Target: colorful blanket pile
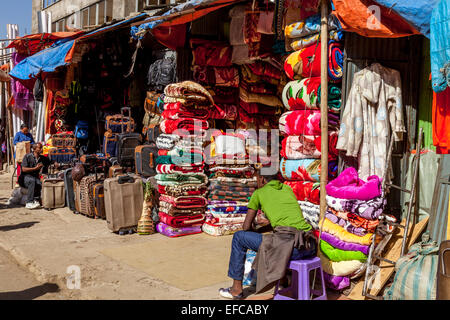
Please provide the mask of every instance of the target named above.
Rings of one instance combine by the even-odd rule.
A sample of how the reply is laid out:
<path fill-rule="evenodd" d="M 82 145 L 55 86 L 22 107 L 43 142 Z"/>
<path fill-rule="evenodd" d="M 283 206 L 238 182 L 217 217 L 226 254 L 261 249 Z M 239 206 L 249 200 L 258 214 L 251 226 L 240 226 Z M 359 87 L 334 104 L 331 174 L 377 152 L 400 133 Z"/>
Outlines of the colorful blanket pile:
<path fill-rule="evenodd" d="M 323 270 L 327 273 L 326 280 L 328 286 L 338 290 L 346 288 L 349 284 L 351 278 L 359 276 L 369 254 L 369 247 L 372 243 L 374 234 L 379 223 L 378 219 L 383 211 L 386 203 L 381 188 L 381 182 L 378 176 L 372 176 L 366 181 L 359 179 L 356 169 L 350 167 L 345 170 L 335 179 L 327 184 L 327 203 L 328 207 L 323 222 L 320 243 L 320 254 L 322 265 L 328 266 Z"/>
<path fill-rule="evenodd" d="M 290 135 L 283 139 L 281 148 L 280 155 L 284 158 L 292 160 L 299 159 L 305 159 L 309 158 L 316 159 L 320 159 L 321 155 L 321 136 L 297 135 Z M 338 150 L 336 149 L 336 145 L 338 137 L 338 132 L 332 130 L 329 134 L 329 138 L 328 142 L 329 150 L 328 156 L 329 160 L 333 160 L 337 159 L 338 154 Z"/>

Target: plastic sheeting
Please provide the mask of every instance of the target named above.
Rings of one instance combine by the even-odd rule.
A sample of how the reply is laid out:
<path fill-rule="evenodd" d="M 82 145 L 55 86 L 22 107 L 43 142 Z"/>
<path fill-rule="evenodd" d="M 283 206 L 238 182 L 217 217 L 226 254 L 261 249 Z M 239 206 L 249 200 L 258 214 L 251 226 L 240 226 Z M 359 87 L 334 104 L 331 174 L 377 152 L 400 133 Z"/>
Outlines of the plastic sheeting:
<path fill-rule="evenodd" d="M 374 0 L 379 4 L 394 11 L 402 17 L 412 26 L 421 33 L 428 38 L 430 37 L 430 23 L 432 11 L 439 1 L 440 0 Z"/>
<path fill-rule="evenodd" d="M 431 57 L 432 86 L 434 91 L 438 93 L 444 91 L 450 83 L 450 1 L 446 0 L 441 0 L 433 11 L 431 19 L 430 45 Z M 444 72 L 440 72 L 441 68 L 446 70 Z"/>
<path fill-rule="evenodd" d="M 421 33 L 411 25 L 402 17 L 394 11 L 378 4 L 373 0 L 333 0 L 335 9 L 334 13 L 340 21 L 342 26 L 345 31 L 354 32 L 366 37 L 392 38 L 408 36 Z M 426 0 L 418 0 L 417 2 L 423 2 Z M 408 2 L 406 0 L 402 2 Z"/>

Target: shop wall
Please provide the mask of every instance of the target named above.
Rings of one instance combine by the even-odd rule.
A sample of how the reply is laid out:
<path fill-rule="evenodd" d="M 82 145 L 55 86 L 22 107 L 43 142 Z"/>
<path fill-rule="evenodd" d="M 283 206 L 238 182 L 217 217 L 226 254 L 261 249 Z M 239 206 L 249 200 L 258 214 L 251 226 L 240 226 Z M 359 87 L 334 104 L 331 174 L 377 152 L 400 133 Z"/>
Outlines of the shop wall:
<path fill-rule="evenodd" d="M 353 33 L 346 33 L 344 59 L 343 98 L 345 102 L 351 87 L 354 74 L 368 66 L 373 62 L 377 62 L 387 67 L 398 70 L 401 75 L 405 125 L 407 132 L 403 142 L 396 143 L 393 154 L 392 163 L 394 175 L 393 183 L 397 185 L 404 186 L 405 176 L 408 165 L 408 156 L 409 150 L 415 149 L 415 144 L 417 133 L 417 115 L 419 94 L 421 57 L 421 52 L 423 36 L 417 36 L 391 39 L 377 38 L 366 38 Z M 401 210 L 404 194 L 398 190 L 392 188 L 388 197 L 389 207 L 398 215 Z"/>

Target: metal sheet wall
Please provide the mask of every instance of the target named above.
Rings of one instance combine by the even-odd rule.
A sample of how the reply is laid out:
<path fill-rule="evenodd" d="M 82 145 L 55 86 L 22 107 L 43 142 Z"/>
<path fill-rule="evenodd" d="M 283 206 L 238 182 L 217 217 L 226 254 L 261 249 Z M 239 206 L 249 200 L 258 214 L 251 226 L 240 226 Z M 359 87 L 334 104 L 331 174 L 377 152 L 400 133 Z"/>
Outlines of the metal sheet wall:
<path fill-rule="evenodd" d="M 402 97 L 405 115 L 405 125 L 407 128 L 407 135 L 403 142 L 398 143 L 395 145 L 392 165 L 395 176 L 393 180 L 393 184 L 404 186 L 405 175 L 407 168 L 407 157 L 405 157 L 405 153 L 414 148 L 416 139 L 416 130 L 420 76 L 419 72 L 422 36 L 416 36 L 392 39 L 378 38 L 366 38 L 353 33 L 345 33 L 344 60 L 344 76 L 342 86 L 342 101 L 346 101 L 348 95 L 351 87 L 354 74 L 368 66 L 372 63 L 377 62 L 387 67 L 400 71 L 402 82 Z M 400 216 L 402 199 L 404 195 L 398 190 L 392 189 L 388 197 L 389 208 L 393 210 L 393 215 Z"/>

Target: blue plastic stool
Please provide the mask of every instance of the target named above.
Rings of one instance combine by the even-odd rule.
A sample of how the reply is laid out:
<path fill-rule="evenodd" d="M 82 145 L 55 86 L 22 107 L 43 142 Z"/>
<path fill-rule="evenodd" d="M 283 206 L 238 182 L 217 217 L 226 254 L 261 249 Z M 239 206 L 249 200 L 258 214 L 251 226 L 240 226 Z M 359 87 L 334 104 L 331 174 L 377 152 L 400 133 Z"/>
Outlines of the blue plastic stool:
<path fill-rule="evenodd" d="M 275 291 L 274 300 L 310 300 L 311 292 L 319 297 L 317 297 L 311 300 L 327 300 L 324 278 L 320 258 L 315 257 L 299 260 L 291 260 L 288 268 L 292 271 L 292 279 L 290 287 L 280 290 L 279 289 L 279 282 L 277 283 Z M 317 270 L 318 268 L 319 274 L 316 273 L 316 278 L 320 276 L 322 286 L 322 290 L 311 290 L 310 283 L 309 274 L 311 270 Z M 283 294 L 290 291 L 295 298 L 291 298 Z"/>

